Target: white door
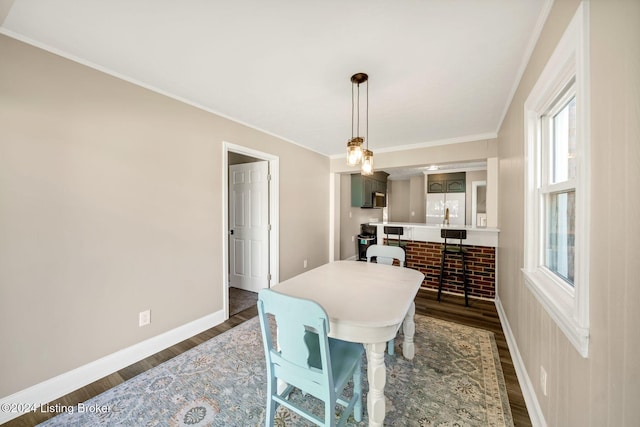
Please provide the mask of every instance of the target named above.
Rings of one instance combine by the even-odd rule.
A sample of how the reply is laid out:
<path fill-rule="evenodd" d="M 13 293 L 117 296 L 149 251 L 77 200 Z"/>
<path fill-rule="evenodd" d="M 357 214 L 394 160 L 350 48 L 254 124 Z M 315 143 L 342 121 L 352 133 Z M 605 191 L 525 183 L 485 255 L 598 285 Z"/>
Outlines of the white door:
<path fill-rule="evenodd" d="M 268 287 L 268 249 L 269 245 L 268 200 L 268 161 L 263 161 L 229 166 L 229 274 L 230 286 L 256 292 L 263 288 Z"/>

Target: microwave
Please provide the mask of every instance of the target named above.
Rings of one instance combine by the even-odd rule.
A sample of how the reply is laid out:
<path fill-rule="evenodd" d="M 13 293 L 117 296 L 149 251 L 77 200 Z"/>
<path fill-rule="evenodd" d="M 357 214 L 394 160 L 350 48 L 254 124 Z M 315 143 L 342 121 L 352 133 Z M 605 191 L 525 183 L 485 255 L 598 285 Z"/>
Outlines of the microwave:
<path fill-rule="evenodd" d="M 373 194 L 372 192 L 372 208 L 382 208 L 386 207 L 386 195 L 383 193 L 378 192 L 374 192 Z"/>

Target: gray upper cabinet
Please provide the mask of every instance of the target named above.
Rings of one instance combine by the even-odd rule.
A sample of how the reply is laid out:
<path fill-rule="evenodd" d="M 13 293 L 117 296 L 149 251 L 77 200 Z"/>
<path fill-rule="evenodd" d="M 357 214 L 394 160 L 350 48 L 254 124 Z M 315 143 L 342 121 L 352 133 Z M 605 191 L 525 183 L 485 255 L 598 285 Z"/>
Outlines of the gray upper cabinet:
<path fill-rule="evenodd" d="M 466 172 L 460 172 L 458 173 L 434 174 L 428 175 L 427 184 L 427 193 L 464 193 L 466 190 Z"/>
<path fill-rule="evenodd" d="M 372 200 L 373 193 L 382 193 L 386 195 L 387 189 L 387 180 L 388 174 L 384 172 L 376 172 L 371 176 L 364 176 L 360 174 L 351 174 L 351 207 L 358 207 L 369 208 L 373 207 Z"/>
<path fill-rule="evenodd" d="M 446 181 L 433 181 L 429 180 L 428 183 L 428 193 L 442 193 L 446 192 Z"/>
<path fill-rule="evenodd" d="M 463 177 L 459 179 L 451 179 L 446 181 L 447 191 L 445 191 L 449 193 L 460 192 L 465 192 L 466 190 L 466 186 L 465 177 Z"/>

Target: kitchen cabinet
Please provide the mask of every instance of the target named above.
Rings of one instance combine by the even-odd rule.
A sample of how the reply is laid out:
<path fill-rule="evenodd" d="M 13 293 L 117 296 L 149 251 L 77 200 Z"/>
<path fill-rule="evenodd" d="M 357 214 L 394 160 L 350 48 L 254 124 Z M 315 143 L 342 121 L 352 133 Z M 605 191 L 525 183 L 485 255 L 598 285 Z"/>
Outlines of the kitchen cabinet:
<path fill-rule="evenodd" d="M 466 190 L 466 172 L 460 172 L 458 173 L 430 174 L 427 179 L 427 193 L 464 193 Z"/>
<path fill-rule="evenodd" d="M 432 181 L 429 179 L 427 190 L 428 193 L 442 193 L 446 192 L 446 181 Z"/>
<path fill-rule="evenodd" d="M 372 197 L 372 193 L 381 193 L 386 195 L 387 191 L 387 180 L 388 174 L 384 172 L 376 172 L 371 176 L 364 176 L 360 174 L 355 174 L 351 175 L 351 206 L 356 207 L 373 208 Z"/>

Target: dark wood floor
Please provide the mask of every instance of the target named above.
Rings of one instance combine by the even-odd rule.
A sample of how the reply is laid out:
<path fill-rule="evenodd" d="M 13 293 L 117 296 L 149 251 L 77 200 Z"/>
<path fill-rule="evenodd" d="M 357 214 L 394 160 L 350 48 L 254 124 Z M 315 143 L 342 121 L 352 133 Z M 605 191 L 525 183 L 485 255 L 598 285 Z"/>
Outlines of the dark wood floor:
<path fill-rule="evenodd" d="M 463 298 L 451 295 L 443 295 L 443 301 L 437 303 L 435 292 L 421 289 L 416 299 L 416 313 L 422 314 L 470 326 L 488 330 L 494 333 L 499 352 L 515 426 L 531 426 L 531 424 L 503 331 L 502 331 L 495 305 L 490 301 L 470 299 L 470 307 L 465 307 Z M 50 403 L 52 405 L 74 405 L 87 400 L 129 379 L 180 354 L 205 341 L 224 332 L 257 315 L 257 307 L 251 307 L 219 325 L 99 380 Z M 4 426 L 33 426 L 50 418 L 55 414 L 31 412 L 2 425 Z"/>

